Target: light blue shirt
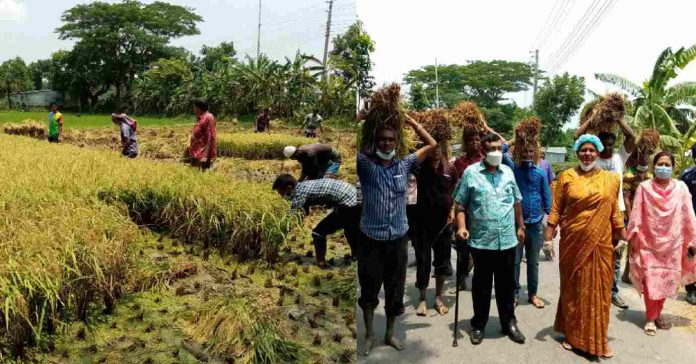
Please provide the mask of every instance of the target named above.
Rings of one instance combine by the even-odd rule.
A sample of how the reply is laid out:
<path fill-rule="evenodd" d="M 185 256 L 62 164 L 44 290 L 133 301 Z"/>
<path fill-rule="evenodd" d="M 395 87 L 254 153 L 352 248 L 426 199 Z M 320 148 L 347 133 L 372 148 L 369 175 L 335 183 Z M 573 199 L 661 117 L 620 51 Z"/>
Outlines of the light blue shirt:
<path fill-rule="evenodd" d="M 486 164 L 482 161 L 467 168 L 454 193 L 454 198 L 456 203 L 465 207 L 467 212 L 469 231 L 469 246 L 477 249 L 490 250 L 505 250 L 515 247 L 518 243 L 516 234 L 515 223 L 514 204 L 522 202 L 522 196 L 516 183 L 514 174 L 511 168 L 505 165 L 500 165 L 494 174 L 486 170 Z"/>

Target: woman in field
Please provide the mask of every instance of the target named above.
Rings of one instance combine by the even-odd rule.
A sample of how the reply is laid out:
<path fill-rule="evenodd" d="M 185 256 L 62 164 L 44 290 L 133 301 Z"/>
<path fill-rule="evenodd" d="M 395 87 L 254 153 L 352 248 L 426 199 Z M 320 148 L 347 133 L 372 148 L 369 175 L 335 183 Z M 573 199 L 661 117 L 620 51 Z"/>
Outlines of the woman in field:
<path fill-rule="evenodd" d="M 577 166 L 564 172 L 560 175 L 554 192 L 551 212 L 545 234 L 546 242 L 552 241 L 559 226 L 562 231 L 559 260 L 561 286 L 559 302 L 554 326 L 554 330 L 565 335 L 563 347 L 569 350 L 575 348 L 592 355 L 608 358 L 614 355 L 608 344 L 607 335 L 611 302 L 611 289 L 613 277 L 613 253 L 612 239 L 613 233 L 625 238 L 625 231 L 622 217 L 618 207 L 619 183 L 618 175 L 595 168 L 597 157 L 603 149 L 603 145 L 595 135 L 584 134 L 576 142 L 574 148 L 577 154 L 579 162 Z"/>
<path fill-rule="evenodd" d="M 640 184 L 636 191 L 628 229 L 628 235 L 631 246 L 630 265 L 631 263 L 630 278 L 633 285 L 644 298 L 646 309 L 646 318 L 645 333 L 652 336 L 656 334 L 657 329 L 669 329 L 668 324 L 662 319 L 661 314 L 666 297 L 674 297 L 680 284 L 696 283 L 696 263 L 693 258 L 696 251 L 696 218 L 692 204 L 691 195 L 685 183 L 671 178 L 675 159 L 669 151 L 656 154 L 653 161 L 655 177 Z"/>
<path fill-rule="evenodd" d="M 202 99 L 198 99 L 194 101 L 193 110 L 197 117 L 197 122 L 194 127 L 190 140 L 189 155 L 191 157 L 193 166 L 199 167 L 203 170 L 209 169 L 217 155 L 216 134 L 216 122 L 215 118 L 208 110 L 208 102 Z"/>
<path fill-rule="evenodd" d="M 115 113 L 111 115 L 113 123 L 119 126 L 122 146 L 122 155 L 131 158 L 136 158 L 138 154 L 138 146 L 136 132 L 137 126 L 137 121 L 131 118 L 126 113 Z"/>

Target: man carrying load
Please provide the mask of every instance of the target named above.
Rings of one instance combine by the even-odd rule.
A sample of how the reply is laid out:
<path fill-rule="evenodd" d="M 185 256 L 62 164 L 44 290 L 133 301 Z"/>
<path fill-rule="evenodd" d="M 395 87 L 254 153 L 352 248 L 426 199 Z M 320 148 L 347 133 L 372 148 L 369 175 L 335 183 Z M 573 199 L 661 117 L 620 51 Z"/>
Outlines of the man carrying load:
<path fill-rule="evenodd" d="M 302 165 L 302 172 L 299 181 L 312 180 L 327 177 L 333 177 L 338 174 L 342 160 L 340 152 L 328 144 L 315 143 L 301 146 L 299 148 L 292 146 L 285 146 L 284 151 L 285 157 L 297 160 Z"/>

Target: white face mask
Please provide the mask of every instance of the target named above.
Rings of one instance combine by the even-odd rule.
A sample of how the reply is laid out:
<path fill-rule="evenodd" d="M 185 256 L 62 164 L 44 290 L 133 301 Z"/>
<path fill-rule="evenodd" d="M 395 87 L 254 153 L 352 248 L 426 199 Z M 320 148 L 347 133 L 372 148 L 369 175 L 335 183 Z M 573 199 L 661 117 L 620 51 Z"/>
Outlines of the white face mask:
<path fill-rule="evenodd" d="M 386 153 L 382 152 L 381 150 L 377 149 L 376 151 L 376 155 L 381 159 L 387 161 L 392 160 L 395 156 L 395 150 L 390 151 L 392 152 Z"/>
<path fill-rule="evenodd" d="M 596 165 L 596 161 L 594 161 L 588 165 L 583 164 L 585 163 L 579 162 L 578 164 L 581 169 L 585 172 L 588 172 L 594 169 Z"/>
<path fill-rule="evenodd" d="M 636 169 L 639 172 L 646 172 L 649 168 L 649 166 L 645 165 L 646 166 L 638 165 L 637 164 Z"/>
<path fill-rule="evenodd" d="M 503 155 L 501 151 L 494 151 L 492 152 L 488 152 L 486 156 L 486 162 L 490 165 L 495 167 L 499 166 L 502 162 Z"/>

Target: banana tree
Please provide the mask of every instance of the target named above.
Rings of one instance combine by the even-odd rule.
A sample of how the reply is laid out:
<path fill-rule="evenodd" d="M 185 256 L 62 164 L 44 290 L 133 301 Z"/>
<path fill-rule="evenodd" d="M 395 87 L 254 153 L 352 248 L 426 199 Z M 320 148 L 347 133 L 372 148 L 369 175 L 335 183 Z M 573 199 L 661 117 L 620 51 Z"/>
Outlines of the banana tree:
<path fill-rule="evenodd" d="M 682 145 L 683 134 L 691 129 L 694 113 L 691 108 L 696 106 L 696 82 L 682 82 L 668 86 L 669 82 L 677 77 L 677 71 L 685 67 L 696 58 L 696 44 L 688 48 L 683 47 L 674 52 L 668 47 L 661 53 L 656 62 L 650 79 L 644 82 L 641 87 L 623 77 L 613 74 L 595 74 L 595 78 L 618 87 L 624 91 L 632 102 L 631 123 L 640 129 L 645 128 L 652 128 L 660 131 L 662 147 L 673 149 L 679 149 Z"/>

